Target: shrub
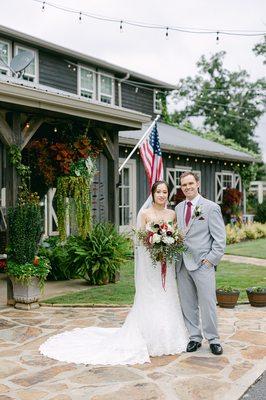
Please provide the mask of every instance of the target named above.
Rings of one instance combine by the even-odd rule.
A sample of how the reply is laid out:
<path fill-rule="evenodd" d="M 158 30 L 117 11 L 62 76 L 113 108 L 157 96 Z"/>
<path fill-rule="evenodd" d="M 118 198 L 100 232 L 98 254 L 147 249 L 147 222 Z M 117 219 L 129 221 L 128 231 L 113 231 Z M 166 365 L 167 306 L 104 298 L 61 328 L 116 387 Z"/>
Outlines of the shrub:
<path fill-rule="evenodd" d="M 238 243 L 244 240 L 251 240 L 266 237 L 266 224 L 254 223 L 252 224 L 244 224 L 240 227 L 236 225 L 232 226 L 231 224 L 226 225 L 226 233 L 227 239 L 226 241 L 228 245 L 234 243 Z"/>
<path fill-rule="evenodd" d="M 266 223 L 266 200 L 264 200 L 263 203 L 257 205 L 256 213 L 255 217 L 255 221 L 262 223 Z"/>
<path fill-rule="evenodd" d="M 9 209 L 8 216 L 8 257 L 21 264 L 32 263 L 37 252 L 38 245 L 42 231 L 42 223 L 40 207 L 39 205 L 31 203 L 24 203 L 26 204 L 21 204 L 13 208 Z"/>
<path fill-rule="evenodd" d="M 87 280 L 89 284 L 96 285 L 100 285 L 114 280 L 115 273 L 120 270 L 121 265 L 129 260 L 132 256 L 132 252 L 131 241 L 124 235 L 119 234 L 114 225 L 107 223 L 99 223 L 94 226 L 85 239 L 78 237 L 72 237 L 67 244 L 70 258 L 71 257 L 73 265 L 79 276 L 80 276 Z"/>
<path fill-rule="evenodd" d="M 62 244 L 58 237 L 49 237 L 48 239 L 44 240 L 41 246 L 40 246 L 38 254 L 47 257 L 49 260 L 51 265 L 51 269 L 47 278 L 49 280 L 68 280 L 76 277 L 77 275 L 76 271 L 73 266 L 73 264 L 68 252 L 68 248 L 67 244 Z"/>
<path fill-rule="evenodd" d="M 240 203 L 241 205 L 242 194 L 240 191 L 235 188 L 228 188 L 224 190 L 223 195 L 223 200 L 221 208 L 226 222 L 230 222 L 231 218 L 233 218 L 237 221 L 239 221 L 240 217 L 241 210 Z"/>

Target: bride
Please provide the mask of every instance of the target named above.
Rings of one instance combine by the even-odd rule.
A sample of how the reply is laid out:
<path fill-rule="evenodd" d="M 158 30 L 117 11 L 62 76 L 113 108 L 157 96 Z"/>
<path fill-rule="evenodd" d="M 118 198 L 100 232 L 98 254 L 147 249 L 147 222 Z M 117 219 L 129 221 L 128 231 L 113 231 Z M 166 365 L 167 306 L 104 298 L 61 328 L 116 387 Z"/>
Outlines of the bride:
<path fill-rule="evenodd" d="M 150 356 L 157 356 L 175 354 L 185 351 L 188 337 L 183 318 L 178 296 L 175 268 L 172 264 L 167 269 L 165 291 L 162 286 L 161 273 L 161 267 L 158 262 L 157 268 L 153 266 L 148 251 L 142 246 L 135 246 L 135 285 L 136 291 L 133 306 L 121 328 L 104 328 L 96 327 L 78 328 L 53 336 L 40 346 L 40 352 L 44 355 L 57 360 L 79 364 L 106 365 L 120 365 L 150 362 Z M 176 216 L 174 211 L 165 208 L 168 199 L 169 189 L 166 181 L 156 181 L 152 187 L 152 196 L 153 202 L 150 207 L 140 211 L 138 218 L 138 228 L 144 228 L 148 222 L 171 222 L 176 223 Z"/>

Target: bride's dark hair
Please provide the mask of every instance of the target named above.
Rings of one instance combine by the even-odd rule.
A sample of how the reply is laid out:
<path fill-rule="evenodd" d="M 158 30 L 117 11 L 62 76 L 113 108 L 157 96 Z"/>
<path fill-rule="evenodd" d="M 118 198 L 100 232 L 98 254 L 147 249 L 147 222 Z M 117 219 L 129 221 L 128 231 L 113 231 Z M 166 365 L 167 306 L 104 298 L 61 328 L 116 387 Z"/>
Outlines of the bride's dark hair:
<path fill-rule="evenodd" d="M 152 198 L 154 203 L 154 195 L 157 188 L 160 184 L 164 184 L 167 188 L 168 194 L 168 201 L 169 199 L 169 195 L 170 191 L 169 186 L 167 182 L 163 180 L 158 180 L 160 181 L 156 181 L 152 186 L 151 191 Z"/>

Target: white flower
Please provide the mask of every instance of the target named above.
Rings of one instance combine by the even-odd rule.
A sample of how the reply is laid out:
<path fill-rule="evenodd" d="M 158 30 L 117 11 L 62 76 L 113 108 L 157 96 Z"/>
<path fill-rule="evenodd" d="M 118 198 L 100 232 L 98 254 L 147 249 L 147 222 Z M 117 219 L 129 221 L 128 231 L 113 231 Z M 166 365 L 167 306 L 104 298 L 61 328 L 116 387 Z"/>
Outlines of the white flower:
<path fill-rule="evenodd" d="M 152 241 L 153 245 L 155 243 L 160 243 L 161 241 L 161 235 L 155 234 L 152 236 Z"/>
<path fill-rule="evenodd" d="M 170 245 L 168 244 L 173 244 L 175 241 L 173 237 L 171 236 L 164 236 L 162 240 L 164 243 Z"/>

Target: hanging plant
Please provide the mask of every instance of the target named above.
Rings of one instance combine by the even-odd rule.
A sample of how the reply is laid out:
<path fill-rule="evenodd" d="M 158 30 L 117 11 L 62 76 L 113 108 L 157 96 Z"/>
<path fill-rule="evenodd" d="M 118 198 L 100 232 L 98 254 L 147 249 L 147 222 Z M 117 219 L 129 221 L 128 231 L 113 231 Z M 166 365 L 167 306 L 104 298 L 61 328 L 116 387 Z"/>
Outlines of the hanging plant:
<path fill-rule="evenodd" d="M 60 237 L 62 241 L 66 240 L 67 233 L 66 232 L 66 220 L 71 211 L 71 207 L 74 207 L 74 211 L 76 218 L 78 233 L 82 238 L 86 237 L 91 228 L 91 186 L 96 169 L 94 161 L 89 157 L 86 159 L 81 159 L 75 163 L 72 163 L 70 167 L 70 176 L 59 177 L 57 181 L 57 193 L 56 191 L 57 205 L 58 229 Z M 73 204 L 68 199 L 73 199 Z"/>

